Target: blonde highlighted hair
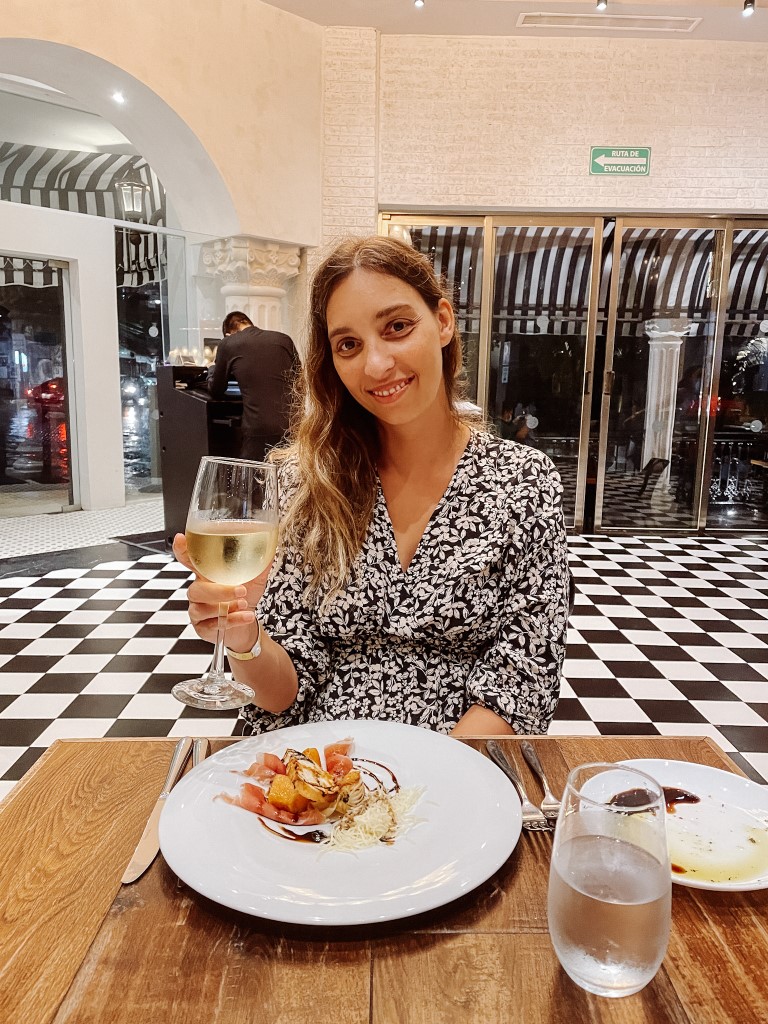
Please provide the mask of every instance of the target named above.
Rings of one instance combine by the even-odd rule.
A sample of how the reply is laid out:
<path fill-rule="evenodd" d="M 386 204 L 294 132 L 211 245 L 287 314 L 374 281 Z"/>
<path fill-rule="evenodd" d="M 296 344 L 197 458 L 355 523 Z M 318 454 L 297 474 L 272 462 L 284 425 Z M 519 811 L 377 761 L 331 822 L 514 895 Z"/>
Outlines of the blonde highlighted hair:
<path fill-rule="evenodd" d="M 299 485 L 282 522 L 282 542 L 296 548 L 310 572 L 310 594 L 323 593 L 323 604 L 339 592 L 349 577 L 371 521 L 376 495 L 379 438 L 375 418 L 351 396 L 337 374 L 328 337 L 326 310 L 334 289 L 357 268 L 398 278 L 413 287 L 432 311 L 437 311 L 440 300 L 447 297 L 428 257 L 394 238 L 375 237 L 349 239 L 336 246 L 317 268 L 311 285 L 307 350 L 297 384 L 294 424 L 289 445 L 272 453 L 275 460 L 295 459 Z M 458 407 L 464 396 L 462 346 L 457 327 L 442 352 L 444 384 L 448 402 L 458 423 L 465 419 Z"/>

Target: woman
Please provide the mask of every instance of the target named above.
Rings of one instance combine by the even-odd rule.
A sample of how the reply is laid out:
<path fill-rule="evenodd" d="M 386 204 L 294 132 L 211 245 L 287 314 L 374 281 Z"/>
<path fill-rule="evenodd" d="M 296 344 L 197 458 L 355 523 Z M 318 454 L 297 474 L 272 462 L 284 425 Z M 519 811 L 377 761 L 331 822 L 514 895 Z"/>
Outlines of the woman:
<path fill-rule="evenodd" d="M 225 588 L 199 578 L 189 587 L 190 617 L 200 637 L 215 639 L 217 601 L 231 601 L 227 643 L 234 675 L 256 689 L 256 706 L 243 711 L 253 731 L 333 718 L 392 719 L 456 734 L 544 733 L 557 704 L 567 611 L 568 568 L 559 479 L 550 461 L 539 452 L 478 430 L 459 411 L 461 346 L 454 315 L 427 258 L 397 240 L 377 237 L 345 241 L 317 268 L 311 292 L 310 337 L 302 374 L 301 416 L 290 446 L 279 453 L 282 515 L 280 550 L 271 571 L 245 587 Z M 187 565 L 184 537 L 178 534 L 173 549 Z"/>

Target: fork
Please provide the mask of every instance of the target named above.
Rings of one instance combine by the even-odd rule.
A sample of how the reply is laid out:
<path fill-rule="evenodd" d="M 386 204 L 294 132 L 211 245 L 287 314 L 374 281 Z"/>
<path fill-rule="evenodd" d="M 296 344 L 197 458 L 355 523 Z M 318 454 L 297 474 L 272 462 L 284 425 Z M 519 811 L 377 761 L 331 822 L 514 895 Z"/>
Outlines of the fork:
<path fill-rule="evenodd" d="M 561 801 L 554 797 L 540 761 L 533 746 L 527 741 L 522 741 L 521 748 L 523 755 L 528 764 L 537 776 L 543 787 L 544 797 L 540 804 L 541 810 L 547 818 L 554 824 L 557 820 L 560 811 Z"/>
<path fill-rule="evenodd" d="M 486 751 L 491 758 L 513 783 L 521 800 L 522 820 L 522 827 L 529 831 L 551 831 L 555 823 L 549 820 L 529 799 L 526 793 L 522 782 L 506 755 L 496 741 L 490 739 L 486 744 Z"/>

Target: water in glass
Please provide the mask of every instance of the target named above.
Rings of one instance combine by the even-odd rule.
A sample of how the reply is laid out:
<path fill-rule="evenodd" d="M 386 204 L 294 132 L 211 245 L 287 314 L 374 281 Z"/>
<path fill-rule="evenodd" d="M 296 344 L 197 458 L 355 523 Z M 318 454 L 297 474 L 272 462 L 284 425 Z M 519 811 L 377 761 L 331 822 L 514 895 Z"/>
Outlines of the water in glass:
<path fill-rule="evenodd" d="M 552 853 L 548 900 L 549 929 L 555 951 L 564 970 L 579 986 L 598 995 L 614 997 L 632 994 L 647 985 L 656 974 L 666 952 L 670 930 L 671 876 L 666 849 L 664 796 L 659 786 L 648 777 L 616 765 L 589 765 L 570 773 Z M 642 801 L 634 807 L 613 800 L 630 792 Z"/>

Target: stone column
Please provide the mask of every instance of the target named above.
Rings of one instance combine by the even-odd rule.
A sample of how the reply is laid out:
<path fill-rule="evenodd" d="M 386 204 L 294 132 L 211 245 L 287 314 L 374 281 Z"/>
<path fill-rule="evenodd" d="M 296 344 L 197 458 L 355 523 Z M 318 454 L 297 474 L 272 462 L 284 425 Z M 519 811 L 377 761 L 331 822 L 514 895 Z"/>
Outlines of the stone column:
<path fill-rule="evenodd" d="M 287 295 L 286 284 L 298 275 L 300 267 L 300 247 L 283 243 L 266 241 L 249 236 L 236 236 L 205 243 L 202 248 L 202 262 L 205 272 L 216 280 L 224 300 L 224 313 L 240 310 L 247 314 L 254 323 L 263 329 L 283 331 L 283 301 Z"/>
<path fill-rule="evenodd" d="M 649 340 L 649 354 L 643 448 L 641 462 L 642 470 L 652 458 L 665 459 L 668 463 L 658 478 L 653 491 L 652 501 L 657 501 L 669 492 L 670 475 L 679 373 L 680 351 L 683 337 L 688 333 L 691 324 L 684 318 L 651 320 L 646 323 L 645 330 Z"/>

